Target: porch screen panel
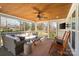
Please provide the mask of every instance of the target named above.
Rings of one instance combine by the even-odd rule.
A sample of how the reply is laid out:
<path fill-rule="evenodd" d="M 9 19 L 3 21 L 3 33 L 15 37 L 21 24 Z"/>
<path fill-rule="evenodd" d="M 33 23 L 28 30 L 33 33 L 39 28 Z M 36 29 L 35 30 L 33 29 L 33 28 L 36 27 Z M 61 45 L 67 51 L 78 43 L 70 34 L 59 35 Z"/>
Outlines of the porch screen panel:
<path fill-rule="evenodd" d="M 52 21 L 51 20 L 50 24 L 49 28 L 50 26 L 49 35 L 52 40 L 53 39 L 55 38 L 57 29 L 57 23 Z"/>

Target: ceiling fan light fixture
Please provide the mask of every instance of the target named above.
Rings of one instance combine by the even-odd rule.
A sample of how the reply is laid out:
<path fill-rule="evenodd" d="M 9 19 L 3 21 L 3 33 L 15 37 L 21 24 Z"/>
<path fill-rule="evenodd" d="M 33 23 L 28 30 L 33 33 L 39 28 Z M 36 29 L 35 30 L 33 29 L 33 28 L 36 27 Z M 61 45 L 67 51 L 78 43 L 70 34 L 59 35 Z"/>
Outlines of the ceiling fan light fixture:
<path fill-rule="evenodd" d="M 59 17 L 60 16 L 56 16 L 57 20 Z"/>

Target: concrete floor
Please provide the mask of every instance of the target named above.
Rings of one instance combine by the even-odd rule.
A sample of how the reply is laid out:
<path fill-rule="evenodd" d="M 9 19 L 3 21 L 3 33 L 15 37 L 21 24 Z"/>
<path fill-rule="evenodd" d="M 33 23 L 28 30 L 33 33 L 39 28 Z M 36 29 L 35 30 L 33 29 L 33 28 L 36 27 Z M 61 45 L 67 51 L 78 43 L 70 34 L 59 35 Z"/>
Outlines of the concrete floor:
<path fill-rule="evenodd" d="M 6 49 L 7 48 L 1 47 L 0 48 L 0 56 L 13 56 L 13 54 Z"/>

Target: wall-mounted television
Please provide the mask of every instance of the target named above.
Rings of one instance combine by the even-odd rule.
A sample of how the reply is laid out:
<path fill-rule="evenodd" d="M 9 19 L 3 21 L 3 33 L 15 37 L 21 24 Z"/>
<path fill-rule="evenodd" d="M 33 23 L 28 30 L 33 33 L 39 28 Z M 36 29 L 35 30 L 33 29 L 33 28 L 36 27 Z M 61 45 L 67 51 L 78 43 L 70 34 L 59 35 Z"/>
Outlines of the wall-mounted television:
<path fill-rule="evenodd" d="M 66 23 L 62 23 L 59 25 L 60 29 L 65 29 L 66 27 Z"/>

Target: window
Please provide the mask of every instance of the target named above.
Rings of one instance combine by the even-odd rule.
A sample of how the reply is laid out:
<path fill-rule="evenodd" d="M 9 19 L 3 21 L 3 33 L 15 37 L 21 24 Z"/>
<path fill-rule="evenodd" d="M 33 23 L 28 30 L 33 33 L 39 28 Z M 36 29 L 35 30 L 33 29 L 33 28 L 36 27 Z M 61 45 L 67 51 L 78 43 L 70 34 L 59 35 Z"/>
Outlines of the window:
<path fill-rule="evenodd" d="M 39 23 L 37 24 L 38 36 L 42 37 L 43 36 L 49 37 L 48 36 L 48 22 L 43 22 L 45 23 Z"/>
<path fill-rule="evenodd" d="M 35 24 L 33 22 L 31 25 L 31 30 L 34 31 L 35 29 Z"/>
<path fill-rule="evenodd" d="M 6 17 L 1 16 L 1 27 L 6 27 L 7 20 Z"/>
<path fill-rule="evenodd" d="M 75 22 L 72 22 L 72 29 L 75 29 Z"/>
<path fill-rule="evenodd" d="M 23 24 L 22 21 L 20 22 L 20 20 L 19 19 L 11 18 L 11 17 L 7 17 L 7 16 L 1 16 L 1 28 L 0 28 L 0 31 L 3 31 L 3 32 L 14 32 L 15 31 L 17 32 L 17 31 L 20 31 L 21 26 L 23 26 Z M 22 25 L 20 26 L 20 25 Z M 22 30 L 23 30 L 24 28 Z"/>
<path fill-rule="evenodd" d="M 75 49 L 75 32 L 72 31 L 72 48 Z"/>
<path fill-rule="evenodd" d="M 75 29 L 75 21 L 76 23 L 75 18 L 75 10 L 72 15 L 72 29 L 76 30 Z"/>
<path fill-rule="evenodd" d="M 43 31 L 43 23 L 38 23 L 37 25 L 38 31 Z"/>
<path fill-rule="evenodd" d="M 7 26 L 8 32 L 19 31 L 20 31 L 20 24 L 19 20 L 11 18 L 7 18 Z"/>
<path fill-rule="evenodd" d="M 49 26 L 48 22 L 45 22 L 43 25 L 43 30 L 46 32 L 48 32 L 48 26 Z"/>
<path fill-rule="evenodd" d="M 5 31 L 6 31 L 7 27 L 7 21 L 6 17 L 1 16 L 1 25 L 0 32 Z"/>
<path fill-rule="evenodd" d="M 25 31 L 28 31 L 29 30 L 31 25 L 30 22 L 25 22 Z"/>
<path fill-rule="evenodd" d="M 50 38 L 54 39 L 56 35 L 57 30 L 56 32 L 57 28 L 57 23 L 52 21 L 51 23 L 50 21 L 50 27 L 49 25 L 50 29 L 49 31 L 51 32 L 49 34 Z"/>

